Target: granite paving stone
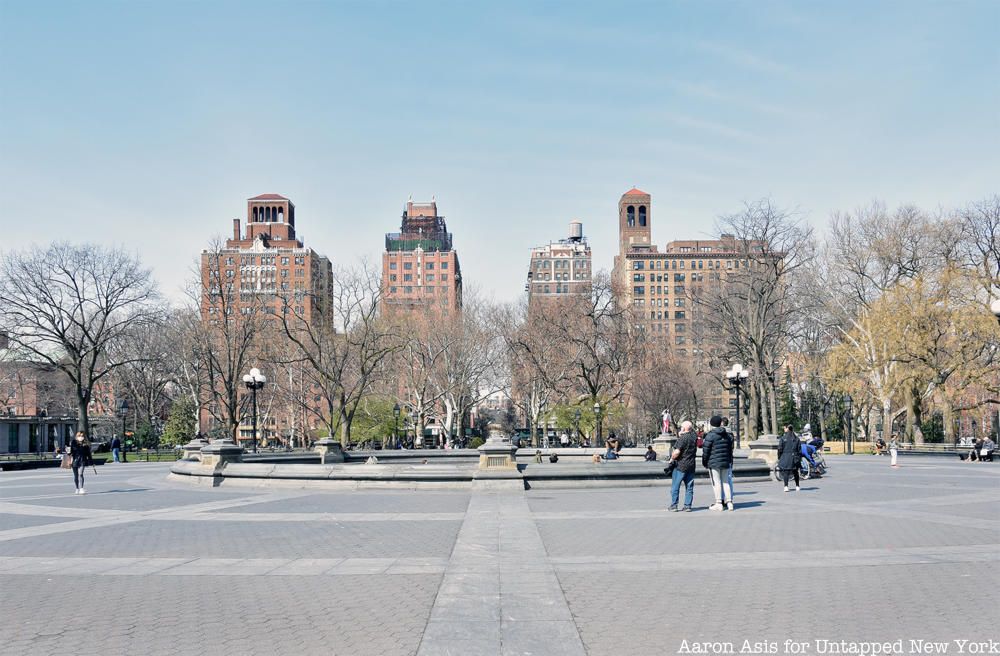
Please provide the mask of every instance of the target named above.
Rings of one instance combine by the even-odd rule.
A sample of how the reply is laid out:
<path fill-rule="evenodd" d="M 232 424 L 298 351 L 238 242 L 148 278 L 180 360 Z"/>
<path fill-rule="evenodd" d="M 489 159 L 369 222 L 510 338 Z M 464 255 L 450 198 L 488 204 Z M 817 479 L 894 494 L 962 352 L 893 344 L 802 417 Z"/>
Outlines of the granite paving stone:
<path fill-rule="evenodd" d="M 775 482 L 737 483 L 737 512 L 708 512 L 708 484 L 698 480 L 693 513 L 667 513 L 665 487 L 510 491 L 479 490 L 418 492 L 194 487 L 166 480 L 168 464 L 105 465 L 87 481 L 88 496 L 71 495 L 71 481 L 63 471 L 4 472 L 0 485 L 0 654 L 267 655 L 561 655 L 617 656 L 679 654 L 685 641 L 732 641 L 737 654 L 744 640 L 806 642 L 795 655 L 779 649 L 772 656 L 821 656 L 812 640 L 997 639 L 994 611 L 1000 604 L 1000 467 L 902 455 L 898 471 L 879 457 L 829 458 L 831 475 L 807 482 L 800 493 L 784 493 Z"/>

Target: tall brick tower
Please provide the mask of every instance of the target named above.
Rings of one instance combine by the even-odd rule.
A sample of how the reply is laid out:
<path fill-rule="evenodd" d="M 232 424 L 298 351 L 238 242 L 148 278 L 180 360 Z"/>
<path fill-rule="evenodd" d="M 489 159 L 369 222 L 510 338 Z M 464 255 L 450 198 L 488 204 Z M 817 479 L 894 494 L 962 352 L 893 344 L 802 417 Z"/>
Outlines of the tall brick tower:
<path fill-rule="evenodd" d="M 651 235 L 651 195 L 637 188 L 633 188 L 623 194 L 619 201 L 619 253 L 614 257 L 613 278 L 618 286 L 623 288 L 627 287 L 629 282 L 629 274 L 626 257 L 630 252 L 656 252 L 656 247 L 652 246 Z"/>
<path fill-rule="evenodd" d="M 619 202 L 619 225 L 620 247 L 622 252 L 626 251 L 631 247 L 651 244 L 651 195 L 636 188 L 632 188 L 623 195 Z"/>

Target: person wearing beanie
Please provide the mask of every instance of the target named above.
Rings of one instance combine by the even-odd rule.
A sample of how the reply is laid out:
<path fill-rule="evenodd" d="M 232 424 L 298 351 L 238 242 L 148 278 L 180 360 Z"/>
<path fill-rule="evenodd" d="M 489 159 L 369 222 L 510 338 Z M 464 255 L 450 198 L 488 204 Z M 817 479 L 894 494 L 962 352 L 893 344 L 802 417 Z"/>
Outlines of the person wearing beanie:
<path fill-rule="evenodd" d="M 710 420 L 711 430 L 706 434 L 702 450 L 702 464 L 708 470 L 715 497 L 715 503 L 708 509 L 718 511 L 725 509 L 734 510 L 732 487 L 729 481 L 729 472 L 733 463 L 733 442 L 731 434 L 722 427 L 722 416 L 714 415 Z"/>

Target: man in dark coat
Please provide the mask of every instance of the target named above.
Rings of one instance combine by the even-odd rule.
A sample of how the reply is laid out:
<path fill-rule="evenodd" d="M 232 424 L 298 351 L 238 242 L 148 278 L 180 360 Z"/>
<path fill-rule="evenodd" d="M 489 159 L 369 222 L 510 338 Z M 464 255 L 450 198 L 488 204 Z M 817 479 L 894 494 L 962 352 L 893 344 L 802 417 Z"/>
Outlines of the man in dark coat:
<path fill-rule="evenodd" d="M 784 493 L 789 491 L 788 483 L 790 475 L 794 475 L 795 485 L 795 490 L 799 491 L 800 478 L 799 471 L 801 452 L 801 443 L 798 437 L 793 431 L 790 425 L 786 425 L 784 433 L 778 442 L 778 468 L 782 475 L 784 486 Z"/>
<path fill-rule="evenodd" d="M 732 487 L 729 481 L 729 471 L 733 463 L 733 442 L 731 434 L 722 427 L 722 416 L 715 415 L 710 418 L 711 430 L 706 434 L 702 450 L 702 464 L 708 469 L 715 497 L 715 503 L 708 509 L 720 511 L 724 509 L 734 510 Z"/>
<path fill-rule="evenodd" d="M 681 432 L 671 454 L 671 460 L 676 461 L 676 466 L 672 473 L 671 498 L 671 504 L 667 510 L 677 511 L 678 507 L 680 487 L 683 483 L 685 487 L 685 495 L 683 511 L 691 511 L 694 493 L 695 460 L 697 448 L 697 436 L 690 421 L 684 421 L 681 426 Z"/>

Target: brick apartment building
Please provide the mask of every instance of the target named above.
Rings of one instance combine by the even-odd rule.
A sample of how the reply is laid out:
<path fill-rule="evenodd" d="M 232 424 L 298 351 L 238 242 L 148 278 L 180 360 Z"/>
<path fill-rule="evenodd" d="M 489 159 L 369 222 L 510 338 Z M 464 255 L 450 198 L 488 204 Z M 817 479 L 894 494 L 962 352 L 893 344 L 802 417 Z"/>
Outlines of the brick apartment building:
<path fill-rule="evenodd" d="M 747 269 L 748 261 L 732 236 L 724 235 L 718 240 L 680 240 L 668 242 L 662 252 L 651 241 L 652 218 L 651 195 L 634 188 L 624 194 L 619 201 L 619 251 L 614 260 L 613 277 L 620 300 L 633 307 L 647 334 L 693 366 L 696 371 L 704 371 L 708 364 L 707 351 L 712 336 L 700 321 L 703 309 L 691 301 L 726 283 L 727 277 Z M 709 412 L 728 415 L 735 413 L 735 396 L 722 390 L 720 385 L 708 399 Z"/>
<path fill-rule="evenodd" d="M 264 194 L 247 200 L 246 231 L 241 233 L 240 219 L 233 219 L 233 236 L 218 250 L 203 250 L 201 259 L 202 315 L 206 319 L 223 310 L 229 300 L 233 312 L 247 314 L 257 309 L 277 316 L 289 308 L 312 323 L 331 318 L 332 266 L 329 259 L 304 246 L 302 240 L 297 238 L 295 224 L 295 206 L 288 198 L 275 194 Z"/>
<path fill-rule="evenodd" d="M 267 334 L 269 339 L 284 340 L 279 318 L 284 313 L 292 313 L 313 325 L 332 321 L 333 274 L 331 260 L 304 245 L 296 233 L 296 209 L 291 200 L 276 194 L 263 194 L 247 200 L 245 231 L 241 229 L 241 219 L 233 219 L 233 235 L 220 248 L 203 251 L 201 258 L 201 312 L 203 320 L 210 320 L 224 312 L 234 316 L 248 316 L 263 313 L 275 320 L 274 331 Z M 313 423 L 304 411 L 275 407 L 262 416 L 260 436 L 264 442 L 283 441 Z M 266 371 L 270 385 L 285 384 L 290 377 L 287 372 Z M 252 439 L 252 429 L 249 425 L 240 427 L 240 441 Z M 202 418 L 202 425 L 208 428 L 211 422 L 206 412 Z"/>
<path fill-rule="evenodd" d="M 75 391 L 64 373 L 49 364 L 24 361 L 0 361 L 0 453 L 10 454 L 51 452 L 56 447 L 64 447 L 76 432 L 78 413 Z M 98 440 L 108 439 L 118 424 L 114 411 L 116 400 L 109 381 L 100 381 L 92 392 L 89 411 L 91 418 L 91 439 Z"/>
<path fill-rule="evenodd" d="M 541 299 L 557 299 L 580 294 L 589 294 L 591 290 L 592 272 L 592 257 L 590 247 L 584 235 L 581 221 L 571 221 L 569 225 L 569 237 L 541 246 L 533 248 L 531 252 L 525 288 L 528 294 L 529 304 L 535 303 Z"/>
<path fill-rule="evenodd" d="M 457 252 L 453 248 L 452 234 L 448 232 L 445 218 L 439 215 L 435 199 L 428 203 L 416 203 L 409 199 L 403 212 L 400 233 L 386 233 L 382 277 L 384 305 L 387 309 L 411 311 L 418 309 L 429 309 L 438 311 L 444 316 L 460 311 L 462 302 L 462 276 Z"/>

